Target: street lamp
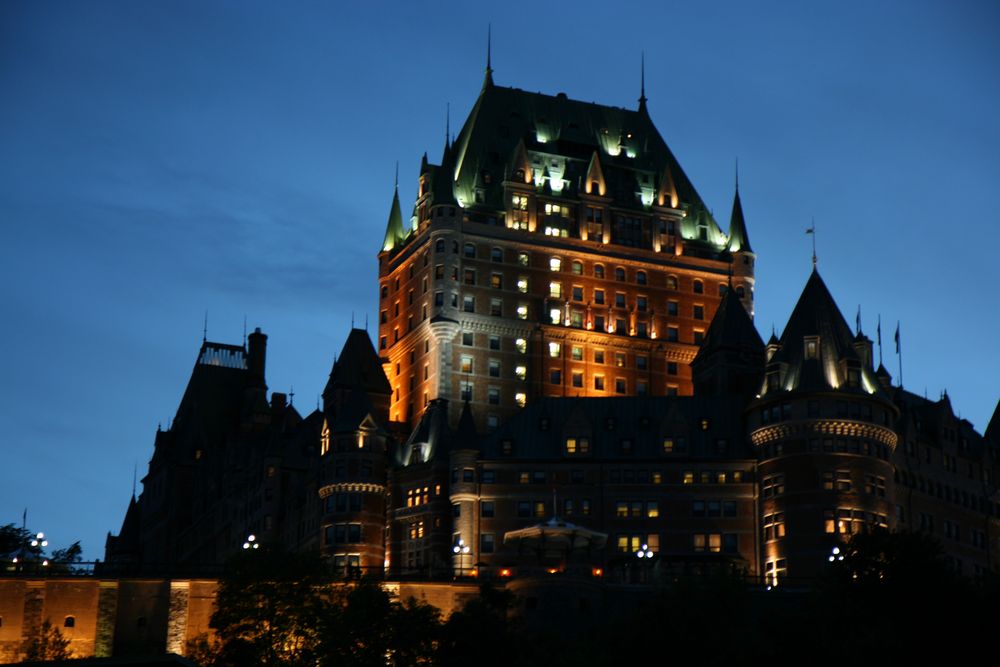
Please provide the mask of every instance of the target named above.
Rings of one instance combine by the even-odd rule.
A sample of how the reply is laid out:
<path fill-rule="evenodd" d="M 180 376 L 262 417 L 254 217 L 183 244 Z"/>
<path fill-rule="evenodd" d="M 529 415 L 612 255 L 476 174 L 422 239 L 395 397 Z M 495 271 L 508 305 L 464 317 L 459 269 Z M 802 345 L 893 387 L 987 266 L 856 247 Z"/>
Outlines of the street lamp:
<path fill-rule="evenodd" d="M 245 550 L 252 549 L 258 549 L 260 545 L 256 540 L 256 536 L 251 533 L 241 547 Z"/>
<path fill-rule="evenodd" d="M 842 561 L 844 560 L 844 556 L 839 546 L 832 547 L 831 555 L 827 558 L 829 562 Z"/>
<path fill-rule="evenodd" d="M 643 544 L 640 550 L 635 553 L 636 557 L 640 559 L 646 558 L 650 559 L 654 557 L 654 552 L 649 549 L 647 544 Z"/>
<path fill-rule="evenodd" d="M 459 557 L 459 570 L 460 574 L 464 573 L 463 561 L 463 557 L 469 554 L 471 550 L 469 546 L 465 543 L 463 539 L 459 538 L 455 545 L 453 547 L 453 553 Z"/>

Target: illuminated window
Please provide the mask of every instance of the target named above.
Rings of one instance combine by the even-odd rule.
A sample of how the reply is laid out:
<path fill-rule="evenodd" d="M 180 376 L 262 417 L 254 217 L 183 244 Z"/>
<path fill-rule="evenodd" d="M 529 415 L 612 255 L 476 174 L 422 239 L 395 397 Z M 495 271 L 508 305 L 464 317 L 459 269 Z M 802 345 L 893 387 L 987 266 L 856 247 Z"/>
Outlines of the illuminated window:
<path fill-rule="evenodd" d="M 519 277 L 517 281 L 517 288 L 519 292 L 524 293 L 528 293 L 528 279 L 525 277 Z"/>
<path fill-rule="evenodd" d="M 561 356 L 561 344 L 557 342 L 549 342 L 548 347 L 550 357 L 557 358 Z"/>
<path fill-rule="evenodd" d="M 561 259 L 557 257 L 552 257 L 549 261 L 550 270 L 556 272 L 561 270 Z"/>
<path fill-rule="evenodd" d="M 551 322 L 553 324 L 560 324 L 562 319 L 562 309 L 558 308 L 552 308 L 549 313 Z"/>
<path fill-rule="evenodd" d="M 524 266 L 529 266 L 529 257 L 528 253 L 519 252 L 517 258 L 519 265 Z"/>
<path fill-rule="evenodd" d="M 684 484 L 694 484 L 694 471 L 684 471 L 682 479 Z"/>
<path fill-rule="evenodd" d="M 522 338 L 515 339 L 515 348 L 518 352 L 523 354 L 526 353 L 526 340 Z"/>
<path fill-rule="evenodd" d="M 783 474 L 779 474 L 766 477 L 762 480 L 762 495 L 765 499 L 785 494 L 785 478 Z"/>
<path fill-rule="evenodd" d="M 675 442 L 673 438 L 665 438 L 662 443 L 663 447 L 663 452 L 669 454 L 675 452 Z"/>
<path fill-rule="evenodd" d="M 512 209 L 511 215 L 507 222 L 508 228 L 523 230 L 528 230 L 528 209 L 529 197 L 525 195 L 513 194 L 511 202 Z"/>
<path fill-rule="evenodd" d="M 503 283 L 503 278 L 502 274 L 492 273 L 490 280 L 490 284 L 491 288 L 496 289 L 502 289 Z"/>
<path fill-rule="evenodd" d="M 658 501 L 648 501 L 646 504 L 646 516 L 649 518 L 658 518 L 659 514 Z"/>
<path fill-rule="evenodd" d="M 464 373 L 473 373 L 473 361 L 472 356 L 462 355 L 460 359 L 460 371 Z"/>
<path fill-rule="evenodd" d="M 576 275 L 583 275 L 583 264 L 578 260 L 574 260 L 571 264 L 571 272 Z"/>
<path fill-rule="evenodd" d="M 321 433 L 321 455 L 326 454 L 330 449 L 330 431 L 325 421 Z"/>
<path fill-rule="evenodd" d="M 785 537 L 785 517 L 783 512 L 765 515 L 763 519 L 763 534 L 765 542 Z"/>
<path fill-rule="evenodd" d="M 805 359 L 818 359 L 818 351 L 819 341 L 818 337 L 807 337 L 805 340 Z"/>
<path fill-rule="evenodd" d="M 515 376 L 520 380 L 526 380 L 526 366 L 520 365 L 515 367 Z"/>
<path fill-rule="evenodd" d="M 526 394 L 522 392 L 515 393 L 515 401 L 518 406 L 523 408 L 526 403 Z"/>
<path fill-rule="evenodd" d="M 666 279 L 666 285 L 667 289 L 674 290 L 678 290 L 678 281 L 676 276 L 670 275 Z"/>
<path fill-rule="evenodd" d="M 562 299 L 562 287 L 561 283 L 557 282 L 550 282 L 549 288 L 550 298 Z"/>
<path fill-rule="evenodd" d="M 534 509 L 534 516 L 537 518 L 545 518 L 545 503 L 542 501 L 535 501 L 533 509 Z"/>

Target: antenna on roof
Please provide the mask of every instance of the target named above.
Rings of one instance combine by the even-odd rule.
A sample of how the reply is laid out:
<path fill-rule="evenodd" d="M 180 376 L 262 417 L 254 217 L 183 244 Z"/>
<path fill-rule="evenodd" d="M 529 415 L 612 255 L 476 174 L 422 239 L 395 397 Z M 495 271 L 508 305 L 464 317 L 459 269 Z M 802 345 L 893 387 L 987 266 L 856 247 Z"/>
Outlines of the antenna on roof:
<path fill-rule="evenodd" d="M 644 54 L 644 50 L 641 54 L 641 94 L 639 100 L 639 109 L 641 110 L 645 109 L 647 99 L 645 95 L 645 81 Z"/>
<path fill-rule="evenodd" d="M 450 102 L 446 102 L 446 143 L 445 145 L 447 149 L 450 145 Z"/>
<path fill-rule="evenodd" d="M 294 402 L 294 396 L 295 394 L 293 385 L 290 385 L 289 396 L 289 406 L 292 406 Z"/>
<path fill-rule="evenodd" d="M 136 489 L 137 467 L 137 462 L 134 462 L 133 478 L 132 487 L 132 494 L 133 500 L 135 497 Z"/>
<path fill-rule="evenodd" d="M 352 309 L 351 318 L 351 329 L 353 330 L 355 323 L 355 314 L 353 310 Z"/>
<path fill-rule="evenodd" d="M 366 311 L 365 316 L 365 330 L 367 334 L 368 328 L 368 314 Z"/>
<path fill-rule="evenodd" d="M 812 263 L 815 271 L 817 265 L 816 244 L 816 237 L 815 220 L 813 216 L 811 224 L 811 227 L 806 230 L 806 234 L 812 235 Z"/>
<path fill-rule="evenodd" d="M 248 316 L 244 315 L 243 324 L 243 343 L 244 347 L 246 347 L 247 341 L 247 317 Z"/>
<path fill-rule="evenodd" d="M 398 180 L 399 168 L 399 164 L 398 159 L 395 163 L 395 175 L 394 186 L 396 190 L 398 190 L 398 186 L 399 178 Z"/>
<path fill-rule="evenodd" d="M 203 343 L 207 342 L 207 331 L 208 313 L 207 308 L 204 315 L 203 338 Z"/>
<path fill-rule="evenodd" d="M 320 409 L 320 396 L 321 395 L 317 394 L 316 399 L 316 410 L 319 411 Z"/>
<path fill-rule="evenodd" d="M 737 194 L 739 189 L 739 176 L 738 155 L 735 159 L 735 189 Z"/>

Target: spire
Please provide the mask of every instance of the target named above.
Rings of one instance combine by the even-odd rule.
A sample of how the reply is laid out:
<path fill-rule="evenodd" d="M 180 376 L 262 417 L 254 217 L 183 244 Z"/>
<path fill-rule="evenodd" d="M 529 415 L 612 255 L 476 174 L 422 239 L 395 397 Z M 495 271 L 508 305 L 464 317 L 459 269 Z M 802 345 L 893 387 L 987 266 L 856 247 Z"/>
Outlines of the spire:
<path fill-rule="evenodd" d="M 738 188 L 738 176 L 737 179 L 730 224 L 728 248 L 729 252 L 744 252 L 753 253 L 752 249 L 750 245 Z"/>
<path fill-rule="evenodd" d="M 639 100 L 639 111 L 646 111 L 646 105 L 647 99 L 645 93 L 645 81 L 644 54 L 643 50 L 641 57 L 641 94 Z"/>
<path fill-rule="evenodd" d="M 484 90 L 493 86 L 493 80 L 492 75 L 493 71 L 491 63 L 491 23 L 488 26 L 487 53 L 487 57 L 485 73 L 485 77 L 483 85 Z"/>
<path fill-rule="evenodd" d="M 207 308 L 204 315 L 203 338 L 203 343 L 207 342 L 207 331 L 208 313 Z"/>
<path fill-rule="evenodd" d="M 446 132 L 444 149 L 441 162 L 442 166 L 446 162 L 448 154 L 451 148 L 450 129 L 450 102 L 446 104 Z"/>
<path fill-rule="evenodd" d="M 813 218 L 811 223 L 811 227 L 806 230 L 806 234 L 811 235 L 812 237 L 812 262 L 814 273 L 817 267 L 816 240 L 815 219 Z"/>
<path fill-rule="evenodd" d="M 400 245 L 405 237 L 398 195 L 398 161 L 396 164 L 396 171 L 394 193 L 387 225 L 385 237 L 383 243 L 382 251 L 390 251 Z"/>

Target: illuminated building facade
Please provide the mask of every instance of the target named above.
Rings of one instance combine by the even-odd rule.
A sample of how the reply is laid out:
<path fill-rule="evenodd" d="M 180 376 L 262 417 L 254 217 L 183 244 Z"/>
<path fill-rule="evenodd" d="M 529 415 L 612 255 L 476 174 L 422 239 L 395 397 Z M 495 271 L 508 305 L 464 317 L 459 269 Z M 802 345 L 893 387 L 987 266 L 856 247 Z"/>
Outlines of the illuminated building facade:
<path fill-rule="evenodd" d="M 720 228 L 649 118 L 644 94 L 635 111 L 495 86 L 489 69 L 471 113 L 454 141 L 447 137 L 440 165 L 422 161 L 418 194 L 411 216 L 404 221 L 396 188 L 379 261 L 379 347 L 393 391 L 389 416 L 412 426 L 433 400 L 470 401 L 478 430 L 490 433 L 523 406 L 542 397 L 597 397 L 691 395 L 690 366 L 730 279 L 748 312 L 753 313 L 754 262 L 737 193 L 728 234 Z"/>
<path fill-rule="evenodd" d="M 716 223 L 648 117 L 644 94 L 633 111 L 495 86 L 488 68 L 483 88 L 459 135 L 447 138 L 440 166 L 422 161 L 417 200 L 404 222 L 397 188 L 379 254 L 379 322 L 374 344 L 366 331 L 352 329 L 326 383 L 322 408 L 303 418 L 279 393 L 268 399 L 263 367 L 266 337 L 257 330 L 242 347 L 205 342 L 173 425 L 159 432 L 141 497 L 132 500 L 120 535 L 108 537 L 107 559 L 113 567 L 219 563 L 253 533 L 262 541 L 320 551 L 344 569 L 384 571 L 390 577 L 514 576 L 533 567 L 523 541 L 507 542 L 506 535 L 547 522 L 572 535 L 572 524 L 607 539 L 589 539 L 586 559 L 603 576 L 625 577 L 638 552 L 651 554 L 647 565 L 659 572 L 733 568 L 770 585 L 807 580 L 819 573 L 835 545 L 872 526 L 927 531 L 941 540 L 955 568 L 970 575 L 1000 565 L 1000 498 L 997 493 L 999 418 L 981 435 L 953 413 L 946 397 L 934 402 L 893 386 L 885 367 L 874 368 L 872 342 L 848 326 L 818 272 L 811 275 L 780 337 L 764 343 L 753 325 L 754 261 L 738 192 L 725 234 Z"/>

